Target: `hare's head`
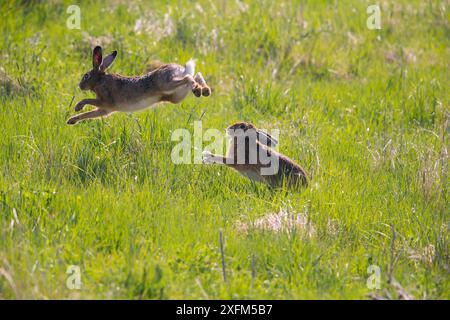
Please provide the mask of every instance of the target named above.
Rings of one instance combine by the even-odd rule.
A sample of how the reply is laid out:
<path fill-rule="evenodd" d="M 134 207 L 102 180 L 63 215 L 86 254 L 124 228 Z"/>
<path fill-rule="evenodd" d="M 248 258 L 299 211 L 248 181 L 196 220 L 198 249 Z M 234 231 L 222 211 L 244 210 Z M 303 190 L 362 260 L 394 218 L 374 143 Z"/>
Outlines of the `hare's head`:
<path fill-rule="evenodd" d="M 100 46 L 96 46 L 93 51 L 93 67 L 90 71 L 83 75 L 83 77 L 79 84 L 80 90 L 92 90 L 95 86 L 100 80 L 105 73 L 105 71 L 113 62 L 117 55 L 117 51 L 114 51 L 103 59 L 102 54 L 102 49 Z"/>
<path fill-rule="evenodd" d="M 279 143 L 277 140 L 267 133 L 256 128 L 253 124 L 246 122 L 236 122 L 228 127 L 226 131 L 228 136 L 231 138 L 233 138 L 244 135 L 250 139 L 256 139 L 261 143 L 268 146 L 274 146 Z"/>
<path fill-rule="evenodd" d="M 256 129 L 253 125 L 253 124 L 246 122 L 237 122 L 227 127 L 227 131 L 226 129 L 228 136 L 232 137 L 238 134 L 246 133 L 249 130 L 256 132 Z"/>

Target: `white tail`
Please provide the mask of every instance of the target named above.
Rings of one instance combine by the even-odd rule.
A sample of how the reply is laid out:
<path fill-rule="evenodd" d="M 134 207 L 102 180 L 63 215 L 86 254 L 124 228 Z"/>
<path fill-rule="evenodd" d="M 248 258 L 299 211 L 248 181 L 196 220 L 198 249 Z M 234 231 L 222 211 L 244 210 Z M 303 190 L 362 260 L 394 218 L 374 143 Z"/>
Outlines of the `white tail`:
<path fill-rule="evenodd" d="M 189 74 L 193 76 L 194 76 L 195 70 L 195 61 L 192 59 L 185 64 L 185 75 Z"/>

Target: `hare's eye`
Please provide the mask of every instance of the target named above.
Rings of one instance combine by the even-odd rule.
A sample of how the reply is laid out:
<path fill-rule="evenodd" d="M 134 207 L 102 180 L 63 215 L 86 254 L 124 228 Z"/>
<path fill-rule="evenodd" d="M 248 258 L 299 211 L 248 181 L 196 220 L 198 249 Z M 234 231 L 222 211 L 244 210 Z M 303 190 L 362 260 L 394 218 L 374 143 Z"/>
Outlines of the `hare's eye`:
<path fill-rule="evenodd" d="M 87 74 L 85 74 L 83 78 L 84 80 L 88 79 L 89 75 Z"/>

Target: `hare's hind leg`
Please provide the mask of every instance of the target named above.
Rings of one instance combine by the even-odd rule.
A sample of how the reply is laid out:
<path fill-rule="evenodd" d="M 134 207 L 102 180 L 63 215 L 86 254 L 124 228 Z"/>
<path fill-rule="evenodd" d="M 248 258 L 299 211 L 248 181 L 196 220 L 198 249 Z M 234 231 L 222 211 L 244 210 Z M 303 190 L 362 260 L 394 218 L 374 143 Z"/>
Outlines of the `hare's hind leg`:
<path fill-rule="evenodd" d="M 193 89 L 193 93 L 198 97 L 201 95 L 205 96 L 209 96 L 211 94 L 211 90 L 207 84 L 205 80 L 200 72 L 199 72 L 194 76 L 194 80 L 200 85 L 200 88 L 198 89 Z M 195 93 L 194 90 L 197 90 Z"/>
<path fill-rule="evenodd" d="M 72 125 L 73 125 L 82 120 L 94 118 L 96 118 L 108 115 L 108 114 L 112 112 L 104 109 L 96 109 L 94 110 L 76 115 L 71 117 L 67 122 L 67 124 Z"/>
<path fill-rule="evenodd" d="M 193 94 L 197 97 L 201 97 L 202 93 L 202 89 L 203 87 L 202 80 L 204 83 L 204 80 L 200 73 L 196 73 L 198 74 L 195 74 L 194 79 L 196 81 L 197 85 L 192 90 Z"/>
<path fill-rule="evenodd" d="M 174 78 L 169 82 L 165 83 L 161 88 L 164 94 L 163 100 L 172 102 L 173 103 L 178 103 L 182 101 L 187 95 L 191 89 L 193 91 L 201 87 L 194 79 L 191 75 L 187 75 L 182 78 Z"/>
<path fill-rule="evenodd" d="M 194 89 L 197 84 L 193 77 L 191 75 L 187 75 L 181 78 L 174 78 L 171 80 L 165 83 L 161 86 L 161 90 L 166 94 L 171 94 L 180 89 L 188 88 L 190 89 Z"/>

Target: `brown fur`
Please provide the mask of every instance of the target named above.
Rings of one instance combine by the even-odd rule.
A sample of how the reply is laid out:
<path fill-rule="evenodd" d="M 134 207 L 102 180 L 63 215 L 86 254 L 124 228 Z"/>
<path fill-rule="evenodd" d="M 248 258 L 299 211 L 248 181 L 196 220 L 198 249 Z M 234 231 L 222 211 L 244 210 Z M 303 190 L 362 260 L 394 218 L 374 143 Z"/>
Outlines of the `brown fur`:
<path fill-rule="evenodd" d="M 199 72 L 195 75 L 188 73 L 188 68 L 175 64 L 160 64 L 146 74 L 142 76 L 129 77 L 116 74 L 106 74 L 105 71 L 112 63 L 117 55 L 116 51 L 102 59 L 102 48 L 96 47 L 93 52 L 93 69 L 85 74 L 79 85 L 80 89 L 85 90 L 90 90 L 96 94 L 96 99 L 84 99 L 75 105 L 75 111 L 81 111 L 85 105 L 92 105 L 98 108 L 94 110 L 73 116 L 66 122 L 69 124 L 74 124 L 81 120 L 106 116 L 116 111 L 131 112 L 141 110 L 160 102 L 180 103 L 187 95 L 191 90 L 197 97 L 204 96 L 209 96 L 211 91 L 203 77 Z M 193 71 L 193 61 L 190 67 Z"/>
<path fill-rule="evenodd" d="M 212 163 L 223 164 L 232 168 L 252 180 L 266 183 L 273 187 L 278 187 L 285 183 L 289 186 L 307 186 L 308 182 L 307 174 L 304 169 L 288 157 L 273 150 L 270 146 L 278 143 L 271 136 L 255 128 L 252 124 L 244 122 L 239 122 L 227 128 L 228 133 L 232 130 L 242 129 L 245 133 L 248 130 L 254 130 L 254 134 L 245 139 L 245 147 L 244 160 L 242 164 L 238 164 L 238 151 L 241 147 L 242 139 L 235 137 L 231 137 L 231 142 L 226 157 L 212 154 L 206 151 L 203 154 L 205 163 Z M 260 150 L 266 153 L 268 157 L 275 157 L 278 161 L 278 170 L 275 174 L 265 175 L 261 175 L 261 169 L 270 167 L 270 163 L 266 164 L 260 159 Z M 269 137 L 268 142 L 261 138 L 262 135 Z M 251 155 L 255 156 L 253 159 L 257 161 L 251 162 Z M 256 140 L 251 140 L 253 136 Z"/>

